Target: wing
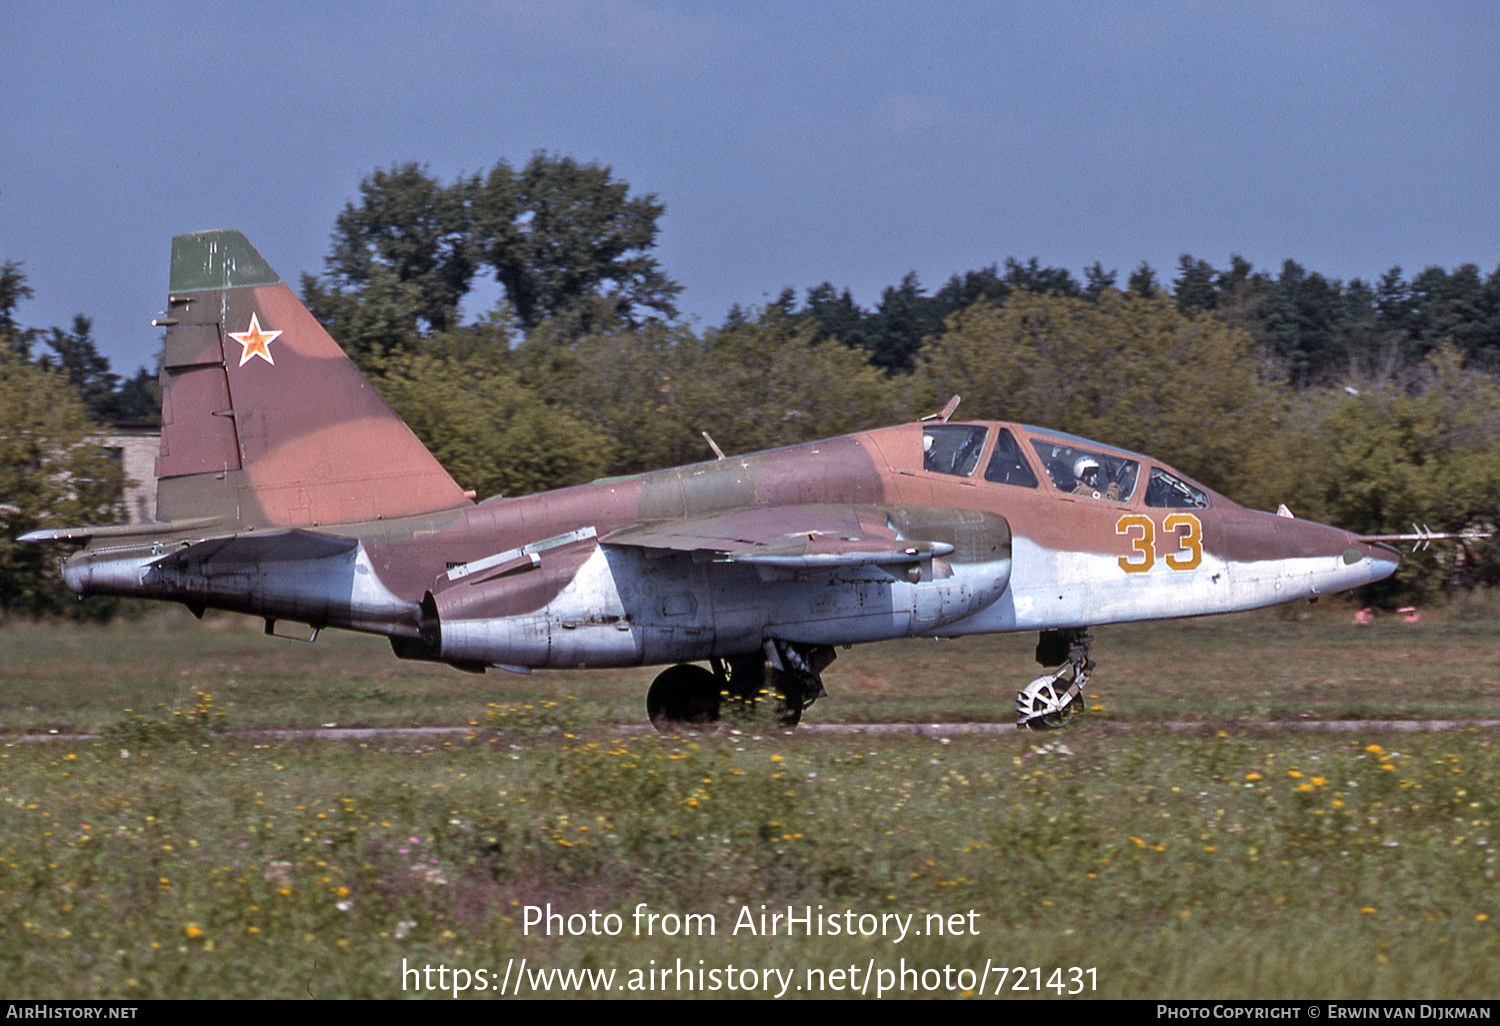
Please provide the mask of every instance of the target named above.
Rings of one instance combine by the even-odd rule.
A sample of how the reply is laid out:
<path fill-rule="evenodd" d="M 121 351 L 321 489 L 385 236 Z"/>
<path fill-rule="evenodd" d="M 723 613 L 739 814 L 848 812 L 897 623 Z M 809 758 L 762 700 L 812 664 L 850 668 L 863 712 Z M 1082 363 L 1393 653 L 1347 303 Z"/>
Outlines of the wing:
<path fill-rule="evenodd" d="M 950 554 L 955 547 L 945 542 L 905 539 L 885 511 L 875 507 L 835 505 L 798 505 L 742 509 L 725 513 L 632 525 L 611 532 L 600 539 L 605 544 L 684 552 L 710 552 L 727 561 L 788 569 L 813 569 L 845 566 L 907 564 Z"/>

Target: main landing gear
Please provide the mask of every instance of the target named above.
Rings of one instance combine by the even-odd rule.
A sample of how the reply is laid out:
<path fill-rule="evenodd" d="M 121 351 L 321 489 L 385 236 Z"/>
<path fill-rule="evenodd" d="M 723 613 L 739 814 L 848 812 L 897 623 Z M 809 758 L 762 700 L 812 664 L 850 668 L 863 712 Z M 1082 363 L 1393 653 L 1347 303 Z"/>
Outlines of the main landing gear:
<path fill-rule="evenodd" d="M 1093 638 L 1083 629 L 1042 631 L 1036 650 L 1036 659 L 1043 667 L 1064 663 L 1058 669 L 1036 678 L 1017 694 L 1018 725 L 1036 730 L 1060 728 L 1070 722 L 1081 709 L 1083 691 L 1096 664 L 1089 657 L 1089 646 Z"/>
<path fill-rule="evenodd" d="M 647 711 L 654 728 L 663 732 L 684 729 L 712 729 L 722 721 L 748 729 L 770 729 L 796 726 L 804 710 L 825 693 L 820 674 L 837 655 L 830 646 L 810 646 L 769 639 L 760 652 L 710 661 L 712 669 L 692 664 L 673 665 L 657 676 L 647 693 Z"/>

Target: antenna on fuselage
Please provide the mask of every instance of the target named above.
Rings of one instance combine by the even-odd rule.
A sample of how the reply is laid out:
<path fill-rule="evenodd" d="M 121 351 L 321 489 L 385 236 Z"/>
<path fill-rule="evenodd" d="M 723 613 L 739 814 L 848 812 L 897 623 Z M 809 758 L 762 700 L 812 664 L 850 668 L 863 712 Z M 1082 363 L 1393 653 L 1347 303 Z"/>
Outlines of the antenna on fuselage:
<path fill-rule="evenodd" d="M 718 460 L 726 460 L 726 455 L 711 437 L 707 431 L 699 432 L 715 454 Z"/>
<path fill-rule="evenodd" d="M 943 423 L 947 423 L 961 401 L 961 395 L 954 394 L 939 414 L 931 414 L 923 417 L 921 421 L 939 420 Z"/>

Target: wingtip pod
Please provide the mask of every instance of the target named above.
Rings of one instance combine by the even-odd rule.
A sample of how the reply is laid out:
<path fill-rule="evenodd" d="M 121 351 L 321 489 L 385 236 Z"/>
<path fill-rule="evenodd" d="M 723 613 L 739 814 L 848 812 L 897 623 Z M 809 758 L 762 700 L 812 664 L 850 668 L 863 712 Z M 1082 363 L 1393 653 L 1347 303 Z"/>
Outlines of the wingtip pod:
<path fill-rule="evenodd" d="M 172 243 L 170 290 L 173 294 L 208 290 L 277 284 L 282 280 L 241 232 L 230 230 L 214 230 L 175 236 Z"/>

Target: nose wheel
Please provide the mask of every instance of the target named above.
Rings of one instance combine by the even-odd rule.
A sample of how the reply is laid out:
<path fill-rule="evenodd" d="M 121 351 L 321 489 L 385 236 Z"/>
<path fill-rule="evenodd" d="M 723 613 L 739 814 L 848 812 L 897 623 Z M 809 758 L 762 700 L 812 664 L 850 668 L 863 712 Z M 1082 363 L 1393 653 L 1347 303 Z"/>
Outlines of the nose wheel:
<path fill-rule="evenodd" d="M 1018 725 L 1035 730 L 1056 729 L 1067 725 L 1078 713 L 1081 702 L 1081 687 L 1076 680 L 1064 683 L 1060 678 L 1071 671 L 1072 667 L 1065 667 L 1055 673 L 1045 674 L 1034 679 L 1017 695 Z"/>
<path fill-rule="evenodd" d="M 1035 678 L 1016 695 L 1018 725 L 1035 730 L 1055 729 L 1065 726 L 1082 710 L 1082 689 L 1087 685 L 1095 664 L 1089 657 L 1089 645 L 1092 639 L 1084 630 L 1044 631 L 1037 647 L 1037 660 L 1047 666 L 1063 657 L 1068 661 L 1060 668 Z"/>

